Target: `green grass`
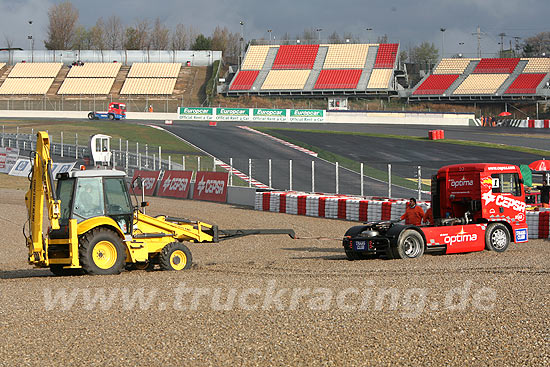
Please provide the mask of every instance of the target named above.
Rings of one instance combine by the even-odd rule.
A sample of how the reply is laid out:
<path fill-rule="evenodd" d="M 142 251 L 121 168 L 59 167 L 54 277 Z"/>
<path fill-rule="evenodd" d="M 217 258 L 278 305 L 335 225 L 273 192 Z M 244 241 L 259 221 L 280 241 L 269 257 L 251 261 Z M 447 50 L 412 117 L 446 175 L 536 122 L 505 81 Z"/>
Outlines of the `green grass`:
<path fill-rule="evenodd" d="M 318 153 L 318 157 L 334 163 L 337 162 L 342 166 L 358 173 L 360 173 L 360 163 L 351 159 L 329 151 L 320 148 L 316 146 L 310 145 L 290 137 L 284 135 L 284 131 L 317 132 L 317 130 L 305 130 L 293 129 L 273 128 L 255 127 L 255 129 L 266 133 L 307 149 L 314 151 Z M 364 175 L 387 182 L 388 180 L 388 176 L 387 171 L 380 170 L 366 165 L 363 168 Z M 392 174 L 392 184 L 412 189 L 414 190 L 418 188 L 418 183 L 399 176 L 397 176 Z M 422 190 L 428 191 L 431 187 L 428 185 L 422 184 Z M 325 133 L 333 133 L 328 131 Z"/>

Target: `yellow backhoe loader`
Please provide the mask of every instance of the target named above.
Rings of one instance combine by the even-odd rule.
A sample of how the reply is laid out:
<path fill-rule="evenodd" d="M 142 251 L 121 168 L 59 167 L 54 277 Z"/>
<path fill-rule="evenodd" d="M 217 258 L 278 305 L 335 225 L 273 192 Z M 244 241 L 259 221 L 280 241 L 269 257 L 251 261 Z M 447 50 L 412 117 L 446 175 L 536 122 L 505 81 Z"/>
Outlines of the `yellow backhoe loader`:
<path fill-rule="evenodd" d="M 51 171 L 50 142 L 47 132 L 38 132 L 36 150 L 31 156 L 33 168 L 30 177 L 30 186 L 25 198 L 28 214 L 28 222 L 25 226 L 25 234 L 29 255 L 29 263 L 39 268 L 49 268 L 55 275 L 66 275 L 82 273 L 93 274 L 118 274 L 125 268 L 152 268 L 157 265 L 164 270 L 181 270 L 190 268 L 192 261 L 191 251 L 183 242 L 212 243 L 231 238 L 257 234 L 287 234 L 295 238 L 294 230 L 285 229 L 247 229 L 225 230 L 203 222 L 165 216 L 152 217 L 143 213 L 144 201 L 133 207 L 126 179 L 126 172 L 106 169 L 73 171 L 56 175 L 57 186 L 54 191 L 54 178 Z M 49 227 L 44 231 L 45 204 L 48 212 Z"/>

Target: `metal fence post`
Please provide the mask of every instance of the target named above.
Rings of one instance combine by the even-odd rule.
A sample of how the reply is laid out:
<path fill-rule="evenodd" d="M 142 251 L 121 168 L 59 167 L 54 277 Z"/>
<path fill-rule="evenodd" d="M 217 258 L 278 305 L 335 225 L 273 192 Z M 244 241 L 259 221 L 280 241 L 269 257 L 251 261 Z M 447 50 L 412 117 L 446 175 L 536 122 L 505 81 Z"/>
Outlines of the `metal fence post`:
<path fill-rule="evenodd" d="M 197 167 L 196 171 L 198 172 L 199 170 L 200 172 L 201 160 L 200 156 L 197 156 Z"/>
<path fill-rule="evenodd" d="M 146 144 L 145 147 L 145 166 L 148 167 L 149 167 L 148 160 L 149 162 L 148 151 L 148 144 Z"/>
<path fill-rule="evenodd" d="M 252 159 L 249 158 L 248 161 L 248 167 L 249 187 L 252 187 Z"/>
<path fill-rule="evenodd" d="M 291 192 L 293 188 L 292 187 L 292 160 L 289 160 L 289 189 Z"/>
<path fill-rule="evenodd" d="M 362 162 L 360 165 L 360 195 L 363 196 L 364 196 L 364 165 Z"/>
<path fill-rule="evenodd" d="M 162 148 L 159 144 L 159 170 L 162 170 Z"/>
<path fill-rule="evenodd" d="M 78 159 L 78 133 L 75 133 L 75 159 Z"/>
<path fill-rule="evenodd" d="M 156 168 L 156 156 L 157 155 L 153 154 L 153 158 L 152 161 L 153 165 L 152 169 L 155 170 Z"/>
<path fill-rule="evenodd" d="M 392 180 L 391 173 L 392 169 L 391 168 L 391 164 L 388 164 L 388 197 L 391 198 L 392 196 Z"/>
<path fill-rule="evenodd" d="M 339 194 L 339 164 L 337 161 L 335 164 L 335 180 L 336 190 L 336 194 Z"/>
<path fill-rule="evenodd" d="M 422 186 L 421 170 L 421 166 L 420 165 L 417 167 L 418 185 L 418 200 L 421 200 Z"/>
<path fill-rule="evenodd" d="M 230 170 L 229 171 L 229 185 L 232 186 L 233 184 L 233 179 L 232 181 L 233 173 L 233 158 L 230 158 L 229 161 Z"/>
<path fill-rule="evenodd" d="M 1 146 L 4 147 L 4 143 L 5 129 L 5 125 L 2 125 L 2 133 Z"/>
<path fill-rule="evenodd" d="M 315 161 L 312 160 L 311 163 L 311 193 L 314 193 L 315 191 Z"/>
<path fill-rule="evenodd" d="M 138 168 L 140 171 L 142 167 L 141 166 L 141 153 L 138 153 Z"/>
<path fill-rule="evenodd" d="M 17 126 L 16 129 L 15 147 L 18 148 L 19 148 L 18 140 L 19 134 L 19 126 Z"/>
<path fill-rule="evenodd" d="M 62 130 L 61 133 L 61 152 L 60 156 L 63 157 L 64 157 L 63 148 L 64 150 L 64 135 Z"/>
<path fill-rule="evenodd" d="M 185 170 L 185 157 L 183 154 L 182 159 L 182 170 Z"/>
<path fill-rule="evenodd" d="M 168 158 L 168 170 L 171 170 L 171 155 L 169 155 Z"/>
<path fill-rule="evenodd" d="M 272 188 L 272 161 L 270 158 L 268 161 L 268 183 L 270 188 Z"/>

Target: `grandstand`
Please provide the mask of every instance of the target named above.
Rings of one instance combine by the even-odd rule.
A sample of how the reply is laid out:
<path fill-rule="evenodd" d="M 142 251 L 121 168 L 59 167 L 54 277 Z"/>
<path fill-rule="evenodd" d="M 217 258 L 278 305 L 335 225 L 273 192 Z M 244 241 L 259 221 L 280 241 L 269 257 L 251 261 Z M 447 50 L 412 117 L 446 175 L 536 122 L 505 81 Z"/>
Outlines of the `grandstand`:
<path fill-rule="evenodd" d="M 130 69 L 128 75 L 120 92 L 121 95 L 172 95 L 175 87 L 177 78 L 181 68 L 181 63 L 134 63 Z"/>
<path fill-rule="evenodd" d="M 410 92 L 409 101 L 439 101 L 444 100 L 451 101 L 455 100 L 460 101 L 470 100 L 477 101 L 522 100 L 535 100 L 548 95 L 548 83 L 550 79 L 550 58 L 444 58 L 439 61 L 432 74 L 425 76 Z"/>
<path fill-rule="evenodd" d="M 12 68 L 4 81 L 0 87 L 0 95 L 41 95 L 47 93 L 59 72 L 62 66 L 62 63 L 18 63 Z"/>
<path fill-rule="evenodd" d="M 122 64 L 116 63 L 86 63 L 83 65 L 72 66 L 57 93 L 60 95 L 106 95 L 110 93 L 116 77 L 120 70 Z"/>
<path fill-rule="evenodd" d="M 399 45 L 395 44 L 347 44 L 279 45 L 250 45 L 238 70 L 225 91 L 225 95 L 313 95 L 384 95 L 395 94 L 398 88 L 395 78 Z"/>

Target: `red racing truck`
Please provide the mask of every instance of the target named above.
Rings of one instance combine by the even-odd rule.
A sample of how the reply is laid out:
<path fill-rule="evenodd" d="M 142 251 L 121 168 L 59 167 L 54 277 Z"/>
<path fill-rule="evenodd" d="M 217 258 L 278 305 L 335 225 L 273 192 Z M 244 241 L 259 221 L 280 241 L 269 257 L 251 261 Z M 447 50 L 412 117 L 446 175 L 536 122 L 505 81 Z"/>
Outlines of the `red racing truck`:
<path fill-rule="evenodd" d="M 408 225 L 392 221 L 370 222 L 360 226 L 351 227 L 346 233 L 343 240 L 344 249 L 349 260 L 356 260 L 377 257 L 385 253 L 387 258 L 394 259 L 416 258 L 430 252 L 436 252 L 449 254 L 488 250 L 503 252 L 508 248 L 510 241 L 517 243 L 527 242 L 528 238 L 525 209 L 525 193 L 519 167 L 514 165 L 481 163 L 451 165 L 440 168 L 437 174 L 432 177 L 431 204 L 435 225 L 421 226 Z"/>

